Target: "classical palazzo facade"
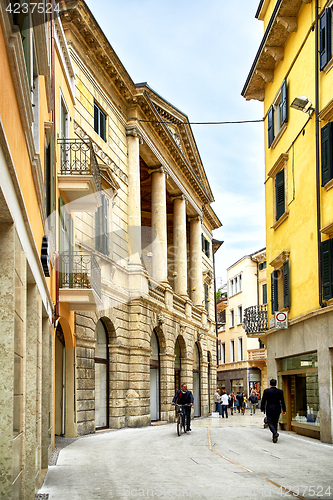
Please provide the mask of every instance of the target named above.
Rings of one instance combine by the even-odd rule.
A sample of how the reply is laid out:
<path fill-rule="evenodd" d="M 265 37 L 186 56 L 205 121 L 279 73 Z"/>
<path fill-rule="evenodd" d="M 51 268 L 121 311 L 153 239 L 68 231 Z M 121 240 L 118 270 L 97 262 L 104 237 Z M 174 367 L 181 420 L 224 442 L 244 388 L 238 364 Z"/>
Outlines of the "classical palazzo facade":
<path fill-rule="evenodd" d="M 69 179 L 74 152 L 89 144 L 90 154 L 96 166 L 96 176 L 99 186 L 96 207 L 93 196 L 75 198 L 73 189 L 67 190 L 64 182 L 58 189 L 65 220 L 70 220 L 71 233 L 60 253 L 60 261 L 69 255 L 70 274 L 60 267 L 60 309 L 56 341 L 55 396 L 55 432 L 66 435 L 87 434 L 99 428 L 149 425 L 153 420 L 172 421 L 175 415 L 170 403 L 181 382 L 185 382 L 195 395 L 194 416 L 208 415 L 212 408 L 216 382 L 216 342 L 213 255 L 221 244 L 213 238 L 212 231 L 222 225 L 210 205 L 214 200 L 187 117 L 156 93 L 146 84 L 134 84 L 84 2 L 61 2 L 61 19 L 69 55 L 75 74 L 75 112 L 68 117 L 74 129 L 72 138 L 64 132 L 58 142 L 60 169 Z M 82 258 L 89 253 L 94 259 L 94 271 L 89 274 L 90 297 L 78 298 L 78 288 L 84 288 Z M 73 312 L 74 324 L 69 321 Z"/>

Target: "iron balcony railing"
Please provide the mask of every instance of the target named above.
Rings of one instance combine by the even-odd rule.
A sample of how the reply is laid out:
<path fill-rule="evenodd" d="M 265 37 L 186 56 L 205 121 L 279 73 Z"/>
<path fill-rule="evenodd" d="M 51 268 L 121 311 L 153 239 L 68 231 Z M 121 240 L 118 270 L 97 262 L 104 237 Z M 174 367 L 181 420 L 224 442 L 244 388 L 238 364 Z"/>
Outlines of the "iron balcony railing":
<path fill-rule="evenodd" d="M 61 252 L 59 256 L 59 288 L 76 289 L 93 289 L 100 298 L 101 296 L 101 270 L 93 254 L 83 254 L 77 251 L 68 251 L 64 252 Z"/>
<path fill-rule="evenodd" d="M 91 140 L 87 141 L 80 139 L 72 139 L 67 138 L 63 139 L 58 139 L 58 144 L 60 145 L 61 171 L 61 175 L 92 175 L 98 192 L 102 191 L 101 179 L 100 172 L 96 157 Z"/>
<path fill-rule="evenodd" d="M 243 327 L 245 330 L 246 334 L 251 334 L 264 332 L 268 330 L 267 309 L 267 304 L 263 305 L 257 305 L 249 307 L 244 310 L 243 323 Z"/>

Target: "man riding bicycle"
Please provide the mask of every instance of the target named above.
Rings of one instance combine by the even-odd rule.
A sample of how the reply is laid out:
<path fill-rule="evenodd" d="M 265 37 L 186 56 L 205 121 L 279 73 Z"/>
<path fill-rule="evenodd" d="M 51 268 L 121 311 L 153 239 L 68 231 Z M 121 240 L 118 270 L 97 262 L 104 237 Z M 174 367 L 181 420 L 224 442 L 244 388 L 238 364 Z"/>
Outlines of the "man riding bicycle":
<path fill-rule="evenodd" d="M 191 408 L 193 405 L 194 399 L 191 391 L 187 390 L 187 385 L 182 383 L 181 388 L 175 395 L 171 404 L 174 405 L 174 404 L 187 405 L 189 404 L 191 406 L 185 406 L 186 418 L 186 427 L 187 427 L 186 431 L 191 431 L 190 425 L 191 415 Z"/>

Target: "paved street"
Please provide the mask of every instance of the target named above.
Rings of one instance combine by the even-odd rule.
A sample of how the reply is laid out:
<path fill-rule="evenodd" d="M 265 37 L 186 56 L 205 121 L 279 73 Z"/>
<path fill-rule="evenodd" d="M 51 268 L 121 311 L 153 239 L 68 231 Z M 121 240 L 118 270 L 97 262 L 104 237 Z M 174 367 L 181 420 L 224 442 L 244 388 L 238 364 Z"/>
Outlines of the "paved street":
<path fill-rule="evenodd" d="M 49 494 L 49 500 L 83 500 L 141 498 L 172 499 L 176 498 L 209 499 L 216 498 L 239 499 L 248 497 L 258 499 L 264 498 L 279 499 L 286 497 L 313 499 L 333 499 L 333 479 L 332 475 L 333 445 L 323 444 L 316 440 L 281 431 L 278 443 L 272 443 L 270 430 L 262 428 L 263 417 L 260 413 L 252 417 L 248 414 L 231 416 L 227 419 L 206 418 L 192 421 L 192 432 L 177 437 L 175 424 L 160 425 L 137 429 L 125 429 L 102 432 L 80 438 L 61 450 L 56 465 L 50 466 L 42 488 L 39 493 Z"/>

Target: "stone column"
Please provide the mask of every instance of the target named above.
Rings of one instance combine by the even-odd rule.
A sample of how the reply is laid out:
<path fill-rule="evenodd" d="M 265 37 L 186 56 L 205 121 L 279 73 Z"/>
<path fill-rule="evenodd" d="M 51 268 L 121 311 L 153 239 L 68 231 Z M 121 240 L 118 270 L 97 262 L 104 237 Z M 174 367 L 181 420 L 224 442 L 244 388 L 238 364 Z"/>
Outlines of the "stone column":
<path fill-rule="evenodd" d="M 201 218 L 202 217 L 198 216 L 190 219 L 190 266 L 191 294 L 191 298 L 195 306 L 202 306 L 203 302 L 203 290 L 202 267 L 202 259 L 201 236 Z"/>
<path fill-rule="evenodd" d="M 128 226 L 129 248 L 129 263 L 133 265 L 141 265 L 141 203 L 140 180 L 140 169 L 139 146 L 139 133 L 135 127 L 132 127 L 126 130 L 128 146 Z"/>
<path fill-rule="evenodd" d="M 173 240 L 175 260 L 175 271 L 176 273 L 174 283 L 174 289 L 177 294 L 187 296 L 187 253 L 186 230 L 186 200 L 184 195 L 182 195 L 173 199 Z"/>
<path fill-rule="evenodd" d="M 162 166 L 161 168 L 148 171 L 151 175 L 151 195 L 152 225 L 153 234 L 152 249 L 153 257 L 152 264 L 152 271 L 153 277 L 156 281 L 167 283 L 167 224 L 166 201 L 166 175 L 165 170 Z"/>

